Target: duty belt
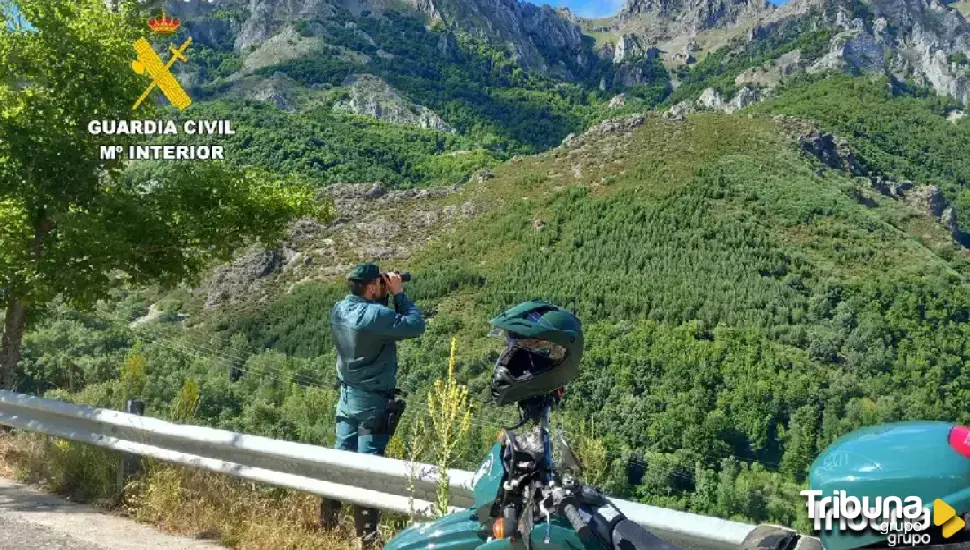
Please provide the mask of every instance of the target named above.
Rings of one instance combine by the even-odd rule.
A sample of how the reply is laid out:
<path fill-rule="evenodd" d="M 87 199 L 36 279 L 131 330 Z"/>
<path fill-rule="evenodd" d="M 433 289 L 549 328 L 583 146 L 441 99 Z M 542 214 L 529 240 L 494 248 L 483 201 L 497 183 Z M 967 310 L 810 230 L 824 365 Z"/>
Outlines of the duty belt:
<path fill-rule="evenodd" d="M 341 386 L 350 388 L 365 392 L 370 393 L 392 399 L 398 396 L 406 396 L 406 393 L 402 390 L 396 388 L 392 390 L 378 390 L 364 387 L 359 385 L 346 382 L 340 379 L 338 379 L 334 386 L 334 390 L 339 390 Z"/>

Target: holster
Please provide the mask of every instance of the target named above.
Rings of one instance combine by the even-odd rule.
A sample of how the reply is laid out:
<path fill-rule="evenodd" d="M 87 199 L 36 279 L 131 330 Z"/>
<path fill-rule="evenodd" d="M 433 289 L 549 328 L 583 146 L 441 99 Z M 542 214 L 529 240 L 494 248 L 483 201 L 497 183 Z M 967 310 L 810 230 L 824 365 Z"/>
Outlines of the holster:
<path fill-rule="evenodd" d="M 400 390 L 395 390 L 392 395 L 388 397 L 388 401 L 382 414 L 377 418 L 372 430 L 365 426 L 359 427 L 359 434 L 364 435 L 385 435 L 392 438 L 406 409 L 406 402 L 400 395 Z"/>
<path fill-rule="evenodd" d="M 396 395 L 388 401 L 383 417 L 382 425 L 385 434 L 389 437 L 393 437 L 394 434 L 406 409 L 406 401 L 399 396 Z"/>

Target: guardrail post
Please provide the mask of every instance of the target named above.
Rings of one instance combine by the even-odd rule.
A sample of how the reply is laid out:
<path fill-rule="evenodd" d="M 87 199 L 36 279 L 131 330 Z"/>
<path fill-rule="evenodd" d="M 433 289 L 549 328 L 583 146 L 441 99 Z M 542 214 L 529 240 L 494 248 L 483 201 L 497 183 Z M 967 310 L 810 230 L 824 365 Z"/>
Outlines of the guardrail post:
<path fill-rule="evenodd" d="M 646 463 L 636 456 L 632 456 L 628 460 L 626 467 L 626 473 L 629 486 L 636 486 L 642 484 L 643 478 L 646 472 Z"/>
<path fill-rule="evenodd" d="M 321 500 L 320 511 L 320 515 L 318 523 L 319 528 L 327 530 L 332 530 L 338 528 L 339 518 L 339 514 L 342 504 L 340 501 L 324 497 Z"/>
<path fill-rule="evenodd" d="M 118 475 L 118 493 L 123 499 L 125 490 L 129 481 L 140 472 L 140 456 L 128 453 L 122 453 Z M 140 416 L 144 416 L 145 408 L 144 402 L 140 400 L 127 400 L 125 406 L 125 413 L 134 414 Z"/>
<path fill-rule="evenodd" d="M 755 527 L 741 543 L 739 550 L 822 550 L 819 539 L 808 536 L 801 536 L 795 531 L 789 528 L 773 525 L 762 524 Z"/>

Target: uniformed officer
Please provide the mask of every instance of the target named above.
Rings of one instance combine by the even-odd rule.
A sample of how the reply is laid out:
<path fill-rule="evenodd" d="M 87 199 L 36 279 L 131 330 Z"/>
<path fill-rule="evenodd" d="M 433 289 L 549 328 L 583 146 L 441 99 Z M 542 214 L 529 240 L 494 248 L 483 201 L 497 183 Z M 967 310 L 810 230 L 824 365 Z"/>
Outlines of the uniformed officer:
<path fill-rule="evenodd" d="M 394 399 L 398 366 L 396 342 L 420 336 L 425 331 L 425 322 L 419 310 L 404 292 L 401 276 L 395 272 L 383 273 L 375 264 L 364 264 L 353 269 L 347 277 L 350 294 L 334 306 L 332 313 L 332 333 L 337 352 L 337 375 L 340 387 L 340 397 L 336 409 L 336 449 L 383 456 L 390 437 L 386 414 L 389 402 Z M 354 516 L 357 535 L 365 545 L 375 539 L 379 514 L 377 510 L 354 506 Z M 321 516 L 325 525 L 335 526 L 339 502 L 324 500 Z M 387 306 L 389 294 L 393 296 L 393 309 Z"/>

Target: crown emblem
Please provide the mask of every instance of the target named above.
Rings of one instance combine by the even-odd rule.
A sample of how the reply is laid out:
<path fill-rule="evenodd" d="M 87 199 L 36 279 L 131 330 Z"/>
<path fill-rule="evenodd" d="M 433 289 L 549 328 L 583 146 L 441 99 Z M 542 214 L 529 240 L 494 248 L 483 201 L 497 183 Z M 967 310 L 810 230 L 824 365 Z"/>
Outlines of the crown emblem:
<path fill-rule="evenodd" d="M 166 13 L 163 11 L 161 18 L 152 18 L 148 20 L 148 26 L 154 33 L 167 35 L 175 33 L 179 28 L 181 24 L 181 20 L 174 18 L 168 18 Z"/>

